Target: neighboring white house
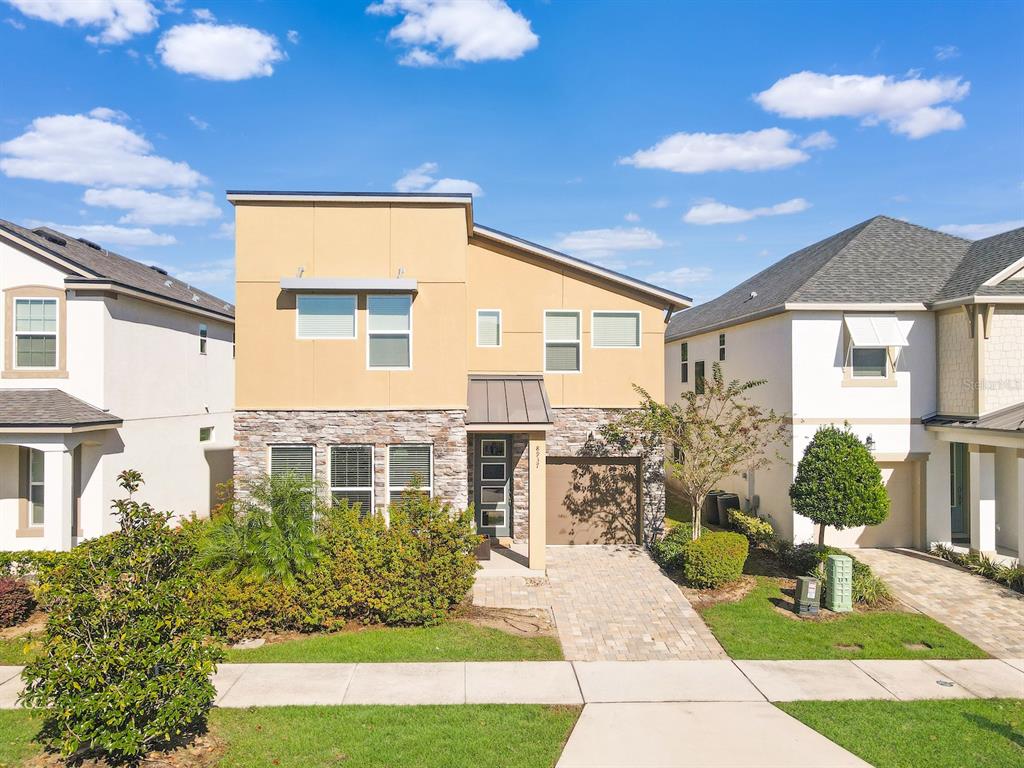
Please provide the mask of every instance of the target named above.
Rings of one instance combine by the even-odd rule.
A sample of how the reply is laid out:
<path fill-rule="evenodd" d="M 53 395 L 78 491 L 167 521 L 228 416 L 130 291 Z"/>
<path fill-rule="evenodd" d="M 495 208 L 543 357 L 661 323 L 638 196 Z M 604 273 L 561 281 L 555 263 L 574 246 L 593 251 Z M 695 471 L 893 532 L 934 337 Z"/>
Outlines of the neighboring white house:
<path fill-rule="evenodd" d="M 827 543 L 845 546 L 901 546 L 923 548 L 934 542 L 954 543 L 1015 557 L 1024 555 L 1024 229 L 973 242 L 885 217 L 876 217 L 792 254 L 714 300 L 674 315 L 666 332 L 666 395 L 669 403 L 710 375 L 713 362 L 720 361 L 726 378 L 768 380 L 752 393 L 758 402 L 790 417 L 793 443 L 769 469 L 730 479 L 723 484 L 771 520 L 780 534 L 797 542 L 815 540 L 815 524 L 792 511 L 788 491 L 801 455 L 819 426 L 846 424 L 872 447 L 893 503 L 890 517 L 880 526 L 827 532 Z"/>
<path fill-rule="evenodd" d="M 3 299 L 0 331 L 0 549 L 68 549 L 82 539 L 107 533 L 117 526 L 110 512 L 111 501 L 124 495 L 116 481 L 119 471 L 129 468 L 143 472 L 142 499 L 179 515 L 208 514 L 214 484 L 230 480 L 234 375 L 233 354 L 234 307 L 157 269 L 120 256 L 91 243 L 45 228 L 30 230 L 0 219 L 0 293 Z"/>

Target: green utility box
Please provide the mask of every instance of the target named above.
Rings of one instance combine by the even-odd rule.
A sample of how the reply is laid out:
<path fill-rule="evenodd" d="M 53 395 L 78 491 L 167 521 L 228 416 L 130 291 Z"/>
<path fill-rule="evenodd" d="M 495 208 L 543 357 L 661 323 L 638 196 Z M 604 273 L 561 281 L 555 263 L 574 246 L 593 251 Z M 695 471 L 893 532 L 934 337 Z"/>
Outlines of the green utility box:
<path fill-rule="evenodd" d="M 794 606 L 795 612 L 799 615 L 811 615 L 819 613 L 820 597 L 820 584 L 818 578 L 805 576 L 796 578 L 796 590 Z"/>
<path fill-rule="evenodd" d="M 852 612 L 853 559 L 845 555 L 829 555 L 826 560 L 825 567 L 827 588 L 826 589 L 825 604 L 828 609 L 835 612 Z"/>

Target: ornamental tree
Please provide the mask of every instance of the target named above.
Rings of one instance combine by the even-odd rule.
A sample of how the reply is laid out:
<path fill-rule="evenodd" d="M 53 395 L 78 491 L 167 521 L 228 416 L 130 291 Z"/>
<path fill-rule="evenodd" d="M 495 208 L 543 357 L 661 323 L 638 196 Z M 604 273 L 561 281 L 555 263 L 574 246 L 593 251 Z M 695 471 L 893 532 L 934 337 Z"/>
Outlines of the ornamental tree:
<path fill-rule="evenodd" d="M 810 519 L 819 525 L 819 545 L 825 545 L 825 528 L 830 525 L 838 530 L 865 525 L 876 525 L 884 521 L 889 514 L 890 502 L 879 468 L 867 447 L 846 427 L 825 426 L 818 430 L 807 447 L 798 465 L 796 477 L 789 491 L 795 512 Z"/>
<path fill-rule="evenodd" d="M 764 380 L 724 380 L 720 364 L 716 361 L 712 367 L 712 376 L 706 380 L 703 393 L 684 391 L 679 402 L 666 405 L 653 400 L 643 388 L 633 385 L 641 399 L 639 408 L 627 411 L 614 423 L 603 431 L 605 438 L 647 446 L 653 443 L 670 449 L 665 465 L 670 475 L 677 480 L 693 511 L 693 539 L 701 535 L 700 512 L 708 494 L 726 477 L 767 467 L 774 458 L 783 459 L 778 450 L 788 444 L 789 432 L 785 417 L 751 402 L 747 393 L 764 384 Z"/>

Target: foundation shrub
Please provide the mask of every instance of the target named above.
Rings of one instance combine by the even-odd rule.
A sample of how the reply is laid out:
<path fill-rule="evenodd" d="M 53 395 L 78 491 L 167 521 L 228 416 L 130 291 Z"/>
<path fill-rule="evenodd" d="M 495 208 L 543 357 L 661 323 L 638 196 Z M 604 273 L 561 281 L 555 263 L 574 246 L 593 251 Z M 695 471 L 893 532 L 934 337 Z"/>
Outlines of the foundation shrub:
<path fill-rule="evenodd" d="M 733 532 L 710 532 L 690 541 L 682 547 L 678 559 L 681 565 L 680 571 L 686 583 L 691 586 L 701 588 L 716 588 L 735 581 L 741 577 L 749 549 L 749 543 L 746 537 L 741 534 Z"/>
<path fill-rule="evenodd" d="M 33 612 L 35 605 L 35 601 L 28 583 L 21 579 L 7 578 L 0 578 L 0 628 L 12 627 L 25 621 Z"/>
<path fill-rule="evenodd" d="M 770 522 L 764 519 L 744 513 L 738 510 L 733 510 L 731 515 L 733 526 L 737 531 L 747 537 L 751 545 L 760 548 L 768 548 L 775 538 L 774 530 Z"/>
<path fill-rule="evenodd" d="M 679 572 L 682 567 L 681 557 L 683 548 L 693 537 L 692 522 L 682 522 L 675 525 L 666 536 L 652 544 L 650 549 L 653 559 L 664 569 L 671 572 Z M 702 526 L 701 531 L 702 536 L 711 532 Z"/>

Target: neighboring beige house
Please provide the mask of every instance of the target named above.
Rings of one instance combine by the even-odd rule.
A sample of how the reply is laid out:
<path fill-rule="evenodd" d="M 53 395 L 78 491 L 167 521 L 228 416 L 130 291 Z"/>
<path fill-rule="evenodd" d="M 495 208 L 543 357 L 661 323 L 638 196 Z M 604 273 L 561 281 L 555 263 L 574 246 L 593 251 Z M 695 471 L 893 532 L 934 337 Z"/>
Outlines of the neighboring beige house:
<path fill-rule="evenodd" d="M 236 209 L 237 359 L 235 477 L 292 471 L 318 480 L 334 495 L 382 511 L 418 474 L 424 490 L 462 507 L 473 503 L 479 531 L 502 541 L 528 542 L 529 567 L 543 568 L 545 543 L 637 542 L 654 536 L 663 519 L 663 477 L 660 456 L 641 467 L 638 457 L 618 455 L 599 442 L 597 428 L 638 403 L 634 382 L 661 398 L 664 383 L 663 344 L 666 313 L 689 305 L 688 298 L 473 223 L 471 195 L 290 193 L 229 191 Z"/>
<path fill-rule="evenodd" d="M 165 271 L 127 259 L 90 242 L 46 228 L 28 229 L 0 219 L 0 295 L 3 301 L 0 335 L 0 549 L 68 549 L 78 542 L 116 529 L 110 503 L 124 494 L 117 484 L 117 474 L 128 467 L 144 473 L 143 497 L 157 508 L 183 515 L 208 513 L 215 484 L 230 479 L 233 381 L 233 306 L 167 275 Z"/>
<path fill-rule="evenodd" d="M 727 378 L 768 380 L 754 393 L 759 402 L 791 417 L 793 442 L 770 469 L 729 479 L 724 485 L 771 519 L 781 534 L 797 542 L 815 539 L 814 523 L 792 512 L 788 492 L 797 464 L 814 432 L 823 424 L 847 425 L 872 446 L 893 503 L 889 519 L 879 526 L 827 532 L 827 543 L 845 546 L 899 546 L 923 548 L 934 542 L 961 544 L 979 551 L 1017 557 L 1024 555 L 1024 229 L 973 242 L 886 217 L 876 217 L 790 255 L 718 298 L 675 315 L 666 333 L 666 394 L 669 401 L 697 385 L 719 360 Z"/>

